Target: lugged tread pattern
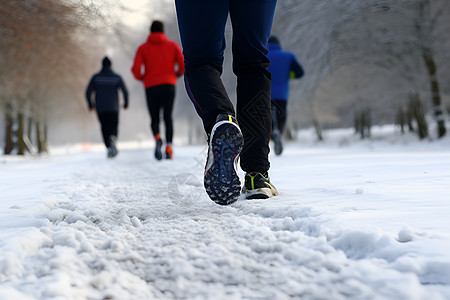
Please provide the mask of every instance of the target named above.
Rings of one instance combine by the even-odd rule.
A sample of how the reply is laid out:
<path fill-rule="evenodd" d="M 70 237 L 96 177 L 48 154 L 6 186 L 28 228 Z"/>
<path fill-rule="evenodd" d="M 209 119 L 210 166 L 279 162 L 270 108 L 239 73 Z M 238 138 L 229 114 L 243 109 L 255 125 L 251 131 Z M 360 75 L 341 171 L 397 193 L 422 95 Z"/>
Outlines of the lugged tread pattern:
<path fill-rule="evenodd" d="M 209 148 L 214 153 L 208 158 L 213 160 L 209 169 L 205 171 L 204 182 L 205 189 L 211 200 L 220 205 L 227 205 L 235 202 L 240 195 L 241 187 L 241 183 L 235 168 L 235 161 L 242 149 L 243 145 L 243 138 L 240 129 L 235 125 L 230 122 L 225 122 L 216 128 L 211 137 Z"/>

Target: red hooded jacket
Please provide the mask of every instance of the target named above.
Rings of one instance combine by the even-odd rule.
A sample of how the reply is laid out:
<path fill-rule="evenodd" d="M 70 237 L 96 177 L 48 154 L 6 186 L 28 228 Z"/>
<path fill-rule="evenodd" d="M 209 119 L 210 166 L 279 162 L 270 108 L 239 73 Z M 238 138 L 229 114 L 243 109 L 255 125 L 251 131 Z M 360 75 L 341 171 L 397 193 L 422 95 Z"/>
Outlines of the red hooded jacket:
<path fill-rule="evenodd" d="M 183 56 L 180 48 L 177 43 L 168 39 L 163 32 L 155 32 L 150 34 L 146 42 L 141 45 L 137 50 L 135 57 L 133 66 L 131 70 L 136 79 L 144 82 L 145 88 L 165 84 L 176 84 L 177 77 L 183 75 L 184 71 L 184 67 Z M 142 70 L 142 66 L 144 66 L 144 70 Z"/>

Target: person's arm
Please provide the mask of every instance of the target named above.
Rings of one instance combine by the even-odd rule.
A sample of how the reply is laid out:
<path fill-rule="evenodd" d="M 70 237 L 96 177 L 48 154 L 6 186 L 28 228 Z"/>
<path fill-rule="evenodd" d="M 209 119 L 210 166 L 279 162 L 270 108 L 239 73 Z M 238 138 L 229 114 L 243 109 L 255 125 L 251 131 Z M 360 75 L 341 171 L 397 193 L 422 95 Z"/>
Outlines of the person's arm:
<path fill-rule="evenodd" d="M 177 75 L 177 77 L 181 77 L 184 73 L 185 69 L 184 62 L 184 58 L 181 50 L 179 46 L 175 43 L 176 50 L 176 55 L 175 60 L 178 66 L 178 69 L 176 73 Z"/>
<path fill-rule="evenodd" d="M 93 76 L 90 81 L 86 90 L 85 94 L 89 109 L 89 110 L 93 110 L 94 108 L 94 106 L 91 99 L 92 91 L 96 90 L 95 89 L 95 84 L 94 80 L 95 76 Z"/>
<path fill-rule="evenodd" d="M 141 48 L 138 48 L 137 52 L 136 50 L 136 53 L 133 65 L 131 70 L 135 78 L 140 81 L 143 81 L 144 76 L 142 73 L 142 69 L 143 59 L 142 55 Z"/>
<path fill-rule="evenodd" d="M 297 59 L 293 54 L 292 56 L 292 60 L 290 68 L 290 77 L 291 79 L 300 78 L 304 75 L 304 70 L 300 63 L 299 63 Z"/>
<path fill-rule="evenodd" d="M 124 103 L 123 108 L 126 109 L 128 108 L 129 102 L 128 95 L 128 91 L 124 82 L 120 76 L 119 77 L 119 85 L 122 91 L 124 98 Z"/>

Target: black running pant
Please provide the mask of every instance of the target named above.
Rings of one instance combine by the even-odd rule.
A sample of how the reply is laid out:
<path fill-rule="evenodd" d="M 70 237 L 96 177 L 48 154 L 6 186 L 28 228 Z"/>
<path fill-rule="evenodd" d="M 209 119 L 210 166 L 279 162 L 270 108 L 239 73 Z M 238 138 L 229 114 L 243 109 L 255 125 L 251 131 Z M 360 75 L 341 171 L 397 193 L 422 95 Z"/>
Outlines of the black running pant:
<path fill-rule="evenodd" d="M 110 147 L 110 137 L 112 136 L 117 137 L 118 133 L 118 112 L 97 112 L 98 118 L 100 122 L 101 126 L 101 130 L 104 143 L 107 148 Z"/>
<path fill-rule="evenodd" d="M 147 88 L 146 91 L 147 104 L 151 119 L 151 128 L 154 136 L 160 133 L 159 125 L 160 123 L 160 113 L 163 109 L 163 115 L 165 127 L 165 137 L 167 143 L 172 143 L 173 135 L 173 127 L 172 112 L 174 103 L 175 93 L 175 86 L 170 84 L 164 84 Z"/>
<path fill-rule="evenodd" d="M 270 63 L 267 57 L 268 49 L 268 43 L 276 4 L 276 0 L 176 0 L 177 15 L 186 69 L 184 78 L 187 92 L 198 114 L 202 119 L 206 133 L 210 133 L 218 114 L 225 113 L 234 115 L 235 111 L 220 78 L 222 71 L 223 55 L 225 47 L 224 30 L 229 15 L 233 28 L 232 50 L 233 54 L 233 71 L 237 77 L 237 100 L 236 115 L 244 137 L 244 147 L 241 153 L 240 167 L 246 172 L 266 172 L 270 166 L 268 158 L 271 129 L 271 114 L 270 94 L 271 75 L 267 69 Z"/>

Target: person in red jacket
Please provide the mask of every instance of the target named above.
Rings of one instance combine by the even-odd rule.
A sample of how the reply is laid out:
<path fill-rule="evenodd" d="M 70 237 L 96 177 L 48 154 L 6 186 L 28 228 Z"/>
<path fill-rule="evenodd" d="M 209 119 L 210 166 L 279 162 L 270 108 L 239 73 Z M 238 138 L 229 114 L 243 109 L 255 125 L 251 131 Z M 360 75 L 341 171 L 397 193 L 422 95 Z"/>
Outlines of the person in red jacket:
<path fill-rule="evenodd" d="M 137 80 L 143 81 L 146 92 L 146 98 L 151 120 L 151 128 L 156 141 L 155 153 L 155 157 L 158 161 L 162 159 L 162 141 L 159 130 L 160 116 L 160 111 L 163 110 L 163 117 L 164 115 L 166 142 L 165 155 L 168 160 L 173 158 L 172 148 L 173 130 L 172 112 L 175 95 L 175 87 L 178 77 L 182 76 L 184 72 L 184 59 L 180 48 L 177 43 L 168 39 L 164 32 L 164 24 L 160 21 L 154 21 L 150 28 L 151 32 L 146 42 L 139 46 L 137 50 L 132 68 L 132 73 Z"/>

